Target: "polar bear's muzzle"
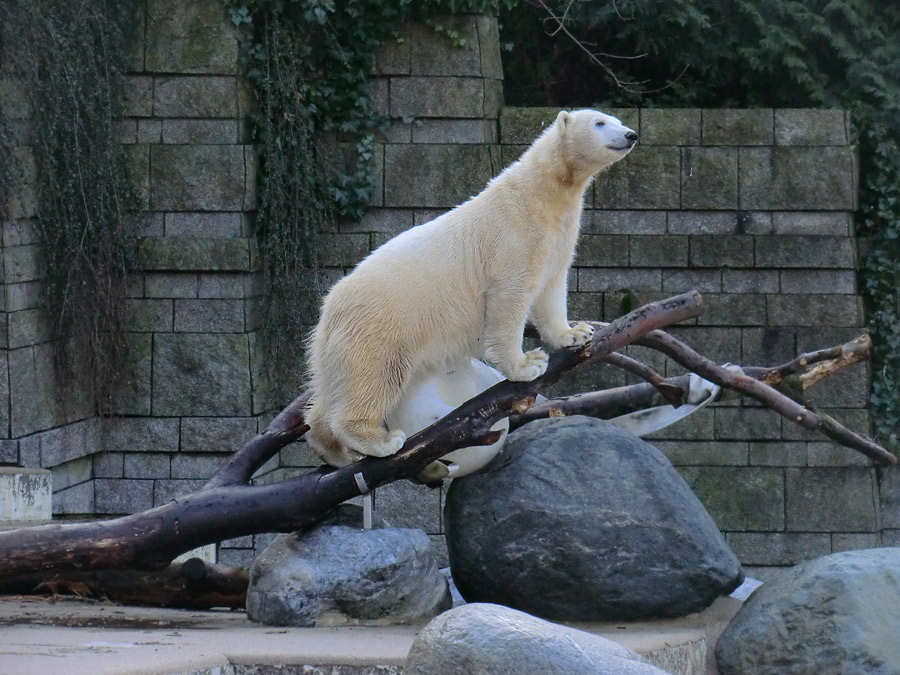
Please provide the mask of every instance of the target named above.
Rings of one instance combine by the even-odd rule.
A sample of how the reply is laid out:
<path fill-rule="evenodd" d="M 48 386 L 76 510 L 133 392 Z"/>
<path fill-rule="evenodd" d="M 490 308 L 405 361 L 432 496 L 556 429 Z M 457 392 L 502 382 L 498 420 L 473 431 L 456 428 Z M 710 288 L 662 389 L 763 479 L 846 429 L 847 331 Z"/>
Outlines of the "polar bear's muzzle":
<path fill-rule="evenodd" d="M 629 130 L 624 135 L 625 143 L 620 145 L 608 145 L 607 147 L 612 150 L 623 152 L 630 151 L 636 144 L 638 140 L 638 136 L 636 132 Z"/>

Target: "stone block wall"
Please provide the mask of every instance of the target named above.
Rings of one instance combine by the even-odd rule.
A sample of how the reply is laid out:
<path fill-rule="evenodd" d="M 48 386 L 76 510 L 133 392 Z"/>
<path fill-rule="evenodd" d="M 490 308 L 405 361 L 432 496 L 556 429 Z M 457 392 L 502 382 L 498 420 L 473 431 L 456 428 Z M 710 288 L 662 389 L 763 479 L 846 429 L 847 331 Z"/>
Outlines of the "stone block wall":
<path fill-rule="evenodd" d="M 218 1 L 144 0 L 128 83 L 127 116 L 121 129 L 142 201 L 141 273 L 132 279 L 129 301 L 130 370 L 108 418 L 96 418 L 78 392 L 59 395 L 38 297 L 42 266 L 31 223 L 33 201 L 26 190 L 3 228 L 3 342 L 0 346 L 0 463 L 53 469 L 56 515 L 107 515 L 138 511 L 200 486 L 227 454 L 256 432 L 265 411 L 262 355 L 256 345 L 261 277 L 252 232 L 256 160 L 243 123 L 251 96 L 238 71 L 237 41 Z M 579 253 L 569 281 L 571 318 L 609 319 L 643 302 L 697 288 L 707 301 L 704 316 L 671 331 L 720 363 L 775 365 L 805 350 L 836 344 L 859 334 L 863 322 L 856 283 L 852 213 L 856 206 L 856 165 L 845 112 L 818 110 L 611 110 L 639 132 L 642 141 L 627 159 L 599 177 L 587 202 Z M 504 109 L 497 23 L 484 17 L 462 16 L 451 20 L 466 44 L 460 49 L 425 27 L 406 26 L 402 40 L 386 44 L 375 59 L 372 92 L 376 109 L 393 121 L 372 152 L 376 189 L 372 206 L 360 222 L 339 221 L 320 235 L 317 288 L 326 289 L 371 250 L 391 236 L 434 217 L 478 192 L 556 116 L 557 109 Z M 861 457 L 808 433 L 749 402 L 716 405 L 653 437 L 704 502 L 751 573 L 833 551 L 900 542 L 900 481 L 895 470 L 875 472 Z M 443 557 L 442 492 L 403 482 L 377 490 L 377 514 L 396 526 L 420 527 L 431 535 Z M 811 400 L 858 431 L 868 429 L 866 368 L 857 366 L 814 392 Z M 261 472 L 260 481 L 272 481 L 319 464 L 300 442 L 286 449 Z M 556 391 L 582 391 L 625 383 L 622 373 L 599 367 L 579 372 Z M 219 558 L 228 563 L 248 563 L 267 536 L 224 541 Z M 656 354 L 636 348 L 629 351 L 668 375 L 681 371 Z M 318 298 L 313 294 L 297 302 L 306 324 L 317 320 Z"/>

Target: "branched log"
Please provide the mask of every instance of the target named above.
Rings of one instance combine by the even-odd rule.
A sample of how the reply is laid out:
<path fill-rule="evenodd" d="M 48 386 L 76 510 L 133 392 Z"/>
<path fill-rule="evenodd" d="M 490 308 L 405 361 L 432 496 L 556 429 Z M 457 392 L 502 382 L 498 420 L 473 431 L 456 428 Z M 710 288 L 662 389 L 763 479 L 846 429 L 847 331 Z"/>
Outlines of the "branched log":
<path fill-rule="evenodd" d="M 701 297 L 694 291 L 641 307 L 596 331 L 592 340 L 582 347 L 560 350 L 551 355 L 546 374 L 530 382 L 501 382 L 467 402 L 435 424 L 410 438 L 398 454 L 384 458 L 367 458 L 340 469 L 313 472 L 266 486 L 238 485 L 277 450 L 304 433 L 302 396 L 293 402 L 262 435 L 240 450 L 203 490 L 143 512 L 107 521 L 66 525 L 52 524 L 0 533 L 0 579 L 37 571 L 44 573 L 71 570 L 84 571 L 117 568 L 162 569 L 177 555 L 201 545 L 261 532 L 286 532 L 306 528 L 318 522 L 344 501 L 389 482 L 417 475 L 426 465 L 453 450 L 472 444 L 474 439 L 486 442 L 494 437 L 490 429 L 495 422 L 530 405 L 539 391 L 559 380 L 563 374 L 589 361 L 601 358 L 653 330 L 696 316 L 701 312 Z"/>

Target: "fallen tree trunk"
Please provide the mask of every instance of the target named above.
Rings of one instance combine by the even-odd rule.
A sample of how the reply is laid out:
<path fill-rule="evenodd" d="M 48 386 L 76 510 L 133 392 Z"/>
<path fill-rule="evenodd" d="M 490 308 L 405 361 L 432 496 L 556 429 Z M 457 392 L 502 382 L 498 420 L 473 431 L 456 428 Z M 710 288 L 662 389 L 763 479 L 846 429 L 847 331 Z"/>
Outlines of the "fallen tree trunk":
<path fill-rule="evenodd" d="M 560 350 L 551 355 L 546 374 L 530 382 L 500 382 L 426 429 L 412 436 L 398 454 L 384 458 L 367 458 L 341 469 L 313 472 L 266 486 L 246 486 L 253 472 L 284 445 L 305 433 L 302 395 L 277 417 L 271 426 L 230 460 L 203 490 L 146 511 L 107 521 L 66 525 L 52 524 L 0 533 L 0 580 L 36 572 L 43 574 L 65 570 L 132 569 L 161 569 L 178 555 L 199 546 L 249 534 L 293 531 L 314 525 L 341 503 L 391 481 L 416 476 L 425 466 L 456 448 L 492 442 L 498 437 L 490 426 L 512 413 L 526 411 L 540 391 L 559 380 L 562 375 L 584 363 L 604 357 L 652 331 L 698 315 L 703 307 L 698 293 L 692 292 L 646 305 L 598 329 L 590 342 L 580 347 Z"/>
<path fill-rule="evenodd" d="M 3 579 L 0 583 L 0 593 L 39 595 L 67 595 L 111 601 L 121 604 L 201 610 L 216 608 L 245 609 L 248 582 L 248 571 L 242 568 L 208 563 L 196 557 L 181 563 L 175 563 L 160 571 L 114 570 L 97 570 L 89 572 L 69 572 L 47 575 L 31 574 L 11 579 Z"/>

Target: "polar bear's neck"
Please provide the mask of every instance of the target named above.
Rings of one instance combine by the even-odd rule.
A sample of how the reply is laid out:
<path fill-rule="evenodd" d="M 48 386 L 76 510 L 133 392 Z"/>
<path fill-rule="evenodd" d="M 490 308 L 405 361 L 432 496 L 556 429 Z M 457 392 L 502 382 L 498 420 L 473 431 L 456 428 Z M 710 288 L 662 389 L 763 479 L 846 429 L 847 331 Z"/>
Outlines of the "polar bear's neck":
<path fill-rule="evenodd" d="M 581 201 L 593 175 L 580 170 L 567 161 L 555 128 L 551 127 L 533 143 L 517 162 L 510 166 L 500 175 L 509 174 L 509 180 L 518 184 L 533 194 L 540 194 L 544 200 L 561 200 L 567 203 Z"/>

